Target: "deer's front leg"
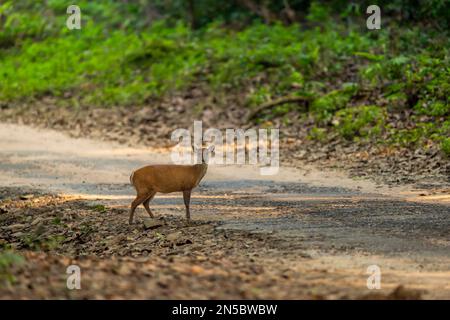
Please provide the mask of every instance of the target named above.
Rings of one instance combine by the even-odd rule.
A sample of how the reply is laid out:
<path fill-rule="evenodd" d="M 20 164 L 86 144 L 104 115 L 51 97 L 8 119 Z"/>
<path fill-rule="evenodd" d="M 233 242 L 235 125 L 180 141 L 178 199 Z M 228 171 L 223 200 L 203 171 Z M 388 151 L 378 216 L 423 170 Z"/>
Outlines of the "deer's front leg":
<path fill-rule="evenodd" d="M 186 208 L 186 214 L 187 224 L 191 223 L 190 222 L 190 209 L 189 211 L 190 204 L 191 190 L 185 190 L 184 192 L 183 190 L 183 195 L 184 201 Z"/>

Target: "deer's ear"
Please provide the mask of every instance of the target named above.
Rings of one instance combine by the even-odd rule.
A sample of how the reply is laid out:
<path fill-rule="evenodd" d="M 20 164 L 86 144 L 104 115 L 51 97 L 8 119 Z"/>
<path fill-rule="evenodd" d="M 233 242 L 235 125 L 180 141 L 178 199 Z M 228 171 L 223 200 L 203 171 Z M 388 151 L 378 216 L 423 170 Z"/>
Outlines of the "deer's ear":
<path fill-rule="evenodd" d="M 208 153 L 210 153 L 214 152 L 215 148 L 215 145 L 210 145 L 207 149 Z"/>

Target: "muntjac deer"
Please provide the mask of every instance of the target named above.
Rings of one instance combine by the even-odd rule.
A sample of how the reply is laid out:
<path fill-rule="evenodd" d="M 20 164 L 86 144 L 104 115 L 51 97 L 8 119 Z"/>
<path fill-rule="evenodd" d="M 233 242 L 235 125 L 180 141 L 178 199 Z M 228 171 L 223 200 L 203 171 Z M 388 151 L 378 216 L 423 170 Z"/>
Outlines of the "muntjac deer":
<path fill-rule="evenodd" d="M 191 192 L 200 182 L 205 175 L 208 167 L 208 155 L 214 150 L 214 146 L 201 149 L 202 153 L 202 163 L 193 165 L 149 165 L 136 170 L 130 175 L 130 181 L 137 191 L 137 195 L 131 206 L 129 224 L 133 224 L 133 218 L 135 210 L 141 203 L 149 215 L 153 218 L 153 214 L 150 209 L 149 204 L 157 192 L 164 193 L 183 192 L 184 201 L 186 208 L 186 215 L 187 223 L 190 223 L 190 213 L 189 209 Z M 195 148 L 193 148 L 195 153 Z"/>

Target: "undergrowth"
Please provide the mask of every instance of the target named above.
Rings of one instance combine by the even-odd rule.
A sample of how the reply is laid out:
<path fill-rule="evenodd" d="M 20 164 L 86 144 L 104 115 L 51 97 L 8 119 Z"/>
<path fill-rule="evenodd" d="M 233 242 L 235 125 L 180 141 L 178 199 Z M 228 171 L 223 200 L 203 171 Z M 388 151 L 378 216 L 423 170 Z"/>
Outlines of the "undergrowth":
<path fill-rule="evenodd" d="M 9 1 L 0 6 L 0 15 L 5 17 L 4 27 L 0 36 L 0 104 L 31 103 L 46 96 L 55 97 L 61 106 L 96 106 L 107 107 L 149 104 L 156 99 L 201 85 L 214 97 L 232 93 L 246 95 L 244 108 L 255 108 L 263 103 L 284 95 L 310 96 L 311 102 L 307 111 L 316 119 L 315 126 L 310 135 L 312 139 L 326 140 L 326 132 L 335 131 L 348 140 L 370 139 L 375 142 L 380 135 L 389 135 L 384 141 L 405 146 L 425 145 L 427 140 L 440 144 L 443 152 L 449 155 L 450 78 L 449 53 L 450 41 L 447 33 L 429 28 L 391 25 L 379 30 L 368 31 L 363 23 L 344 23 L 333 20 L 325 7 L 315 4 L 307 19 L 310 26 L 254 23 L 238 30 L 223 27 L 220 22 L 213 22 L 200 29 L 192 30 L 184 22 L 172 23 L 162 20 L 154 22 L 150 25 L 140 24 L 133 14 L 134 6 L 125 4 L 109 7 L 99 2 L 80 1 L 83 13 L 83 29 L 70 31 L 65 26 L 65 6 L 62 1 L 54 0 L 47 3 L 45 14 L 38 14 L 28 6 L 22 6 Z M 287 114 L 298 109 L 299 114 L 306 111 L 289 103 L 258 115 L 262 121 Z M 393 114 L 405 115 L 410 123 L 404 127 L 392 125 Z M 125 21 L 116 18 L 118 10 Z"/>

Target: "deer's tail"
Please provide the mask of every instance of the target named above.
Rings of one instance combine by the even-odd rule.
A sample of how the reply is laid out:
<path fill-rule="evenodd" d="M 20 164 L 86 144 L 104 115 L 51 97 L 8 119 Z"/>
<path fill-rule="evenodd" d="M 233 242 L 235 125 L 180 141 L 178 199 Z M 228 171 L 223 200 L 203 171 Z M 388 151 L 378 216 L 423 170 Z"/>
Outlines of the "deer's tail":
<path fill-rule="evenodd" d="M 134 179 L 134 171 L 133 171 L 130 176 L 130 184 L 134 186 L 133 177 Z"/>

